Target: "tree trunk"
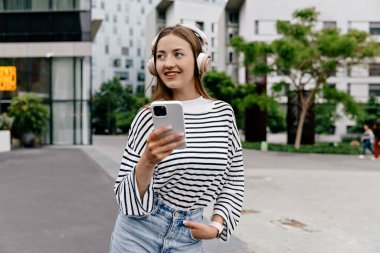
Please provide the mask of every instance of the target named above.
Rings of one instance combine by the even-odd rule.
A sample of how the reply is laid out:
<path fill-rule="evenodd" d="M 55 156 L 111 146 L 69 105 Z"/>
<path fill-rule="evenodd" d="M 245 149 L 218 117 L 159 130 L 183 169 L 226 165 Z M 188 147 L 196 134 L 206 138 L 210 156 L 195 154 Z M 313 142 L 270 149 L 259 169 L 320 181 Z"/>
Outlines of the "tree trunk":
<path fill-rule="evenodd" d="M 300 96 L 300 91 L 291 91 L 288 96 L 287 113 L 287 144 L 295 145 L 298 133 L 298 137 L 299 145 L 304 144 L 315 144 L 315 117 L 314 102 L 308 103 L 303 105 Z M 310 95 L 307 91 L 303 91 L 303 95 L 306 96 Z M 303 109 L 305 105 L 306 107 L 304 112 Z M 301 131 L 299 130 L 301 126 Z"/>
<path fill-rule="evenodd" d="M 297 129 L 295 143 L 295 147 L 298 151 L 299 147 L 300 149 L 302 136 L 303 130 L 303 128 L 305 120 L 308 107 L 306 104 L 301 104 L 301 112 L 298 124 L 297 125 Z"/>

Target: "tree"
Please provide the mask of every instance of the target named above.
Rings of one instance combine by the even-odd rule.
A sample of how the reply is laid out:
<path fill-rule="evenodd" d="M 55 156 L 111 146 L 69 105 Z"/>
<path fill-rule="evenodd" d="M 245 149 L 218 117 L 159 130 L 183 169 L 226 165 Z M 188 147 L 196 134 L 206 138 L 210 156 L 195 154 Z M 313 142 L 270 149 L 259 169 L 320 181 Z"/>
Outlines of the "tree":
<path fill-rule="evenodd" d="M 380 47 L 370 36 L 367 32 L 355 30 L 349 30 L 346 34 L 342 34 L 337 28 L 329 28 L 318 30 L 316 28 L 317 19 L 319 14 L 313 7 L 300 10 L 296 10 L 293 14 L 293 19 L 291 22 L 277 21 L 277 30 L 283 36 L 273 41 L 266 49 L 269 60 L 266 66 L 262 66 L 261 68 L 273 71 L 285 78 L 285 82 L 289 84 L 289 90 L 295 92 L 298 97 L 300 112 L 297 118 L 297 126 L 295 142 L 295 148 L 299 150 L 306 116 L 309 110 L 314 103 L 316 95 L 322 91 L 328 84 L 328 79 L 336 74 L 338 69 L 361 63 L 365 63 L 379 55 L 380 51 Z M 349 113 L 351 108 L 345 109 Z"/>
<path fill-rule="evenodd" d="M 266 141 L 266 131 L 268 123 L 268 107 L 266 103 L 268 100 L 266 91 L 267 87 L 267 81 L 266 74 L 273 70 L 267 65 L 267 54 L 269 53 L 270 49 L 266 43 L 262 42 L 245 42 L 242 37 L 237 36 L 231 39 L 231 44 L 237 52 L 241 53 L 245 56 L 243 62 L 246 72 L 245 74 L 246 78 L 245 82 L 253 87 L 251 96 L 246 96 L 243 110 L 244 112 L 244 118 L 255 118 L 255 120 L 245 121 L 244 126 L 246 140 L 255 142 L 260 141 Z"/>
<path fill-rule="evenodd" d="M 360 133 L 362 130 L 362 128 L 364 124 L 368 124 L 370 127 L 374 124 L 379 122 L 380 120 L 380 104 L 377 100 L 377 97 L 374 95 L 370 95 L 367 102 L 364 106 L 364 109 L 363 107 L 364 112 L 361 117 L 359 117 L 357 128 L 360 129 Z"/>
<path fill-rule="evenodd" d="M 93 126 L 96 134 L 116 134 L 118 131 L 127 132 L 132 121 L 138 109 L 149 101 L 142 95 L 133 94 L 129 87 L 123 88 L 118 78 L 115 78 L 102 84 L 99 92 L 96 93 L 93 98 Z"/>

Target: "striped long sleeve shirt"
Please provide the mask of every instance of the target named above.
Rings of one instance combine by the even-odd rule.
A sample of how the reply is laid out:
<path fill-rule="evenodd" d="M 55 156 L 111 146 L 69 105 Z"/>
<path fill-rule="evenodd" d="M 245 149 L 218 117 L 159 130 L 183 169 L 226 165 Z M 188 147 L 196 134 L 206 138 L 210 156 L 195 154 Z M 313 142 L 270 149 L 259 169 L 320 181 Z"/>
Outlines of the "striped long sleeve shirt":
<path fill-rule="evenodd" d="M 144 108 L 139 111 L 133 121 L 129 132 L 127 144 L 124 152 L 118 177 L 117 177 L 114 190 L 121 212 L 125 215 L 147 215 L 153 210 L 153 198 L 157 197 L 175 207 L 179 209 L 189 210 L 206 207 L 210 203 L 214 202 L 213 213 L 222 216 L 224 220 L 224 228 L 220 236 L 220 240 L 227 241 L 239 222 L 242 208 L 244 192 L 244 175 L 242 149 L 233 111 L 230 105 L 222 101 L 208 100 L 202 97 L 194 100 L 182 101 L 184 106 L 186 139 L 187 145 L 186 149 L 176 150 L 156 166 L 148 189 L 141 200 L 135 177 L 135 167 L 145 148 L 147 138 L 153 130 L 152 114 L 149 109 Z"/>

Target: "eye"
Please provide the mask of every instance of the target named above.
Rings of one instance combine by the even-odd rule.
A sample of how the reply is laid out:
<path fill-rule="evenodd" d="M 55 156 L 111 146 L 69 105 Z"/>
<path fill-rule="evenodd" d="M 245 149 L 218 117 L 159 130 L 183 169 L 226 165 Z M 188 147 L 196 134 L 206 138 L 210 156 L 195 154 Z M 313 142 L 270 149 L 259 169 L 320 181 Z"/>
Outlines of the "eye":
<path fill-rule="evenodd" d="M 156 59 L 159 60 L 164 60 L 165 58 L 165 54 L 161 53 L 159 53 L 156 55 Z"/>
<path fill-rule="evenodd" d="M 181 52 L 176 52 L 175 55 L 176 58 L 182 57 L 184 54 Z"/>

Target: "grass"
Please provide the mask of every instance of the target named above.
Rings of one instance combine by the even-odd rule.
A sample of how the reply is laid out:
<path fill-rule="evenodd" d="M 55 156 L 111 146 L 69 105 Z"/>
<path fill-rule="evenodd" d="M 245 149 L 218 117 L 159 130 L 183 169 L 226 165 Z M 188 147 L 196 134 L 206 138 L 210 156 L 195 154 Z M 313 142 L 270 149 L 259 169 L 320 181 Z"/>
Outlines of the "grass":
<path fill-rule="evenodd" d="M 349 144 L 351 143 L 317 143 L 313 145 L 301 145 L 300 149 L 296 150 L 293 145 L 283 144 L 276 144 L 268 143 L 268 151 L 286 152 L 299 153 L 307 153 L 330 154 L 354 154 L 356 155 L 361 153 L 361 147 L 354 147 Z M 242 142 L 243 148 L 260 150 L 261 144 L 258 142 Z"/>

